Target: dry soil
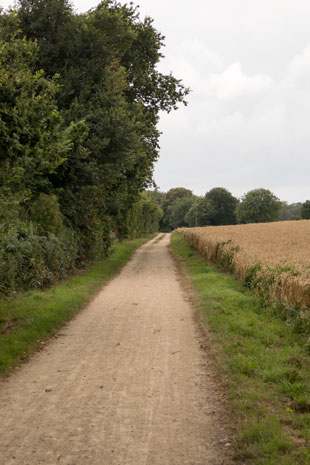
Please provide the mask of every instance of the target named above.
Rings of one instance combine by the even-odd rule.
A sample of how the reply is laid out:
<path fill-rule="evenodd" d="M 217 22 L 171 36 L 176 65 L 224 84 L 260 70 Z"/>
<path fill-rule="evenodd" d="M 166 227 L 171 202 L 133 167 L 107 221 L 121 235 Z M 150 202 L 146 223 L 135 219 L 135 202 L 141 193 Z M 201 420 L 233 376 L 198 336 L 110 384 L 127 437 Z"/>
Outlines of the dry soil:
<path fill-rule="evenodd" d="M 213 374 L 205 342 L 190 303 L 182 291 L 175 264 L 168 251 L 169 235 L 165 235 L 142 246 L 118 276 L 102 289 L 95 299 L 40 352 L 0 385 L 0 465 L 217 465 L 229 463 L 230 447 L 229 434 L 219 387 Z"/>

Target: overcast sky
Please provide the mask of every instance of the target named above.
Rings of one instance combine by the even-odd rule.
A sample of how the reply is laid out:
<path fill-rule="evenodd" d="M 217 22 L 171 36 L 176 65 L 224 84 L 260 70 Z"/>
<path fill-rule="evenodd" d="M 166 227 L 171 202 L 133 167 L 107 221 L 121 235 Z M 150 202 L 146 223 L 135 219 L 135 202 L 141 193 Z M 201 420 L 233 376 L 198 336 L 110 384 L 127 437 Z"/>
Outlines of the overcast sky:
<path fill-rule="evenodd" d="M 201 195 L 213 187 L 225 187 L 238 197 L 252 189 L 262 187 L 270 189 L 282 200 L 294 202 L 310 199 L 310 25 L 310 0 L 192 0 L 139 0 L 141 16 L 150 15 L 154 20 L 154 25 L 166 38 L 165 57 L 160 66 L 161 72 L 171 72 L 192 89 L 188 107 L 182 107 L 176 112 L 161 116 L 160 129 L 163 133 L 161 140 L 161 154 L 155 170 L 155 180 L 161 190 L 166 191 L 172 187 L 184 186 Z M 74 0 L 73 4 L 80 11 L 85 11 L 97 5 L 98 1 Z M 12 2 L 0 0 L 0 4 L 5 7 Z"/>

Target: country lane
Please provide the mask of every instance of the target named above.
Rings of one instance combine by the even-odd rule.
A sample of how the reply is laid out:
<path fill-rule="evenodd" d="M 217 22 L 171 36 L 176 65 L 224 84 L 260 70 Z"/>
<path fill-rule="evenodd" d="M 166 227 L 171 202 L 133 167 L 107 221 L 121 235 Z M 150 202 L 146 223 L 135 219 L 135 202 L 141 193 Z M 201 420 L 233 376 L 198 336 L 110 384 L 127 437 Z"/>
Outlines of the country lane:
<path fill-rule="evenodd" d="M 182 288 L 177 269 L 168 248 L 171 235 L 165 234 L 149 242 L 140 248 L 118 276 L 109 282 L 86 308 L 82 311 L 39 353 L 0 384 L 0 465 L 217 465 L 230 463 L 228 430 L 222 402 L 207 350 L 201 348 L 204 338 L 189 300 Z"/>

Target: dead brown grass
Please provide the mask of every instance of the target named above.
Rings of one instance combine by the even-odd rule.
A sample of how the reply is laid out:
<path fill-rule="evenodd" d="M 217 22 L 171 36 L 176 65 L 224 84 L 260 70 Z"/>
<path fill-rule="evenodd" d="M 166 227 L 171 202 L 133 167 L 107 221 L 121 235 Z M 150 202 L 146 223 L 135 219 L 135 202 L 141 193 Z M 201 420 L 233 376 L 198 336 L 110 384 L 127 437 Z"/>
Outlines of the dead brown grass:
<path fill-rule="evenodd" d="M 228 226 L 206 227 L 183 229 L 178 231 L 184 233 L 188 241 L 203 255 L 210 261 L 216 262 L 226 269 L 233 272 L 249 286 L 262 296 L 267 302 L 279 300 L 286 306 L 292 308 L 303 308 L 310 309 L 310 220 Z"/>

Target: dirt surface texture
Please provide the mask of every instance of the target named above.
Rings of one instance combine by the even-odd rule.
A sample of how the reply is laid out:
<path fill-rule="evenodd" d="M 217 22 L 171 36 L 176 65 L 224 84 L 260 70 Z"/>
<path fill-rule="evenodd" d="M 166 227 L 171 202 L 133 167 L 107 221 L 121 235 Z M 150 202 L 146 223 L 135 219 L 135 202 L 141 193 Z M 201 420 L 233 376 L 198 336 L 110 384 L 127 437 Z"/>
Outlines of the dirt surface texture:
<path fill-rule="evenodd" d="M 169 233 L 154 239 L 140 248 L 118 276 L 109 282 L 86 308 L 82 311 L 39 353 L 0 384 L 0 465 L 217 465 L 229 463 L 230 445 L 220 388 L 216 384 L 201 330 L 195 318 L 194 311 L 181 287 L 176 266 L 169 253 Z"/>

